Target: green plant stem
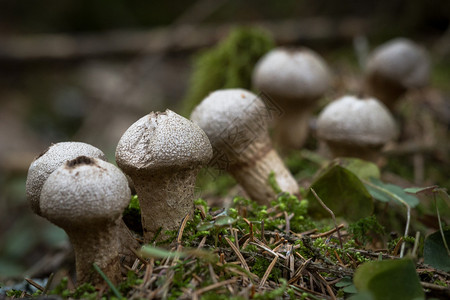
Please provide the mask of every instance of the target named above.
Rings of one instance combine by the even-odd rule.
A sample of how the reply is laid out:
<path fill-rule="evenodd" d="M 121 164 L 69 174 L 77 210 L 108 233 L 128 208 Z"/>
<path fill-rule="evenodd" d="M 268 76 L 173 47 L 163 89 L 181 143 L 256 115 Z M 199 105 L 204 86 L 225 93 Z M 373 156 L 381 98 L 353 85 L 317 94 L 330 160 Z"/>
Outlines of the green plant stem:
<path fill-rule="evenodd" d="M 324 202 L 322 201 L 313 188 L 310 189 L 310 190 L 321 205 L 323 208 L 329 212 L 333 220 L 339 240 L 340 248 L 343 249 L 343 245 L 342 240 L 340 233 L 340 230 L 337 224 L 335 216 L 332 210 L 326 206 Z"/>
<path fill-rule="evenodd" d="M 439 227 L 443 242 L 445 247 L 447 251 L 447 253 L 450 257 L 450 252 L 449 247 L 446 241 L 442 224 L 440 216 L 440 214 L 436 198 L 436 193 L 433 192 L 433 197 L 436 209 L 438 220 Z"/>
<path fill-rule="evenodd" d="M 111 289 L 115 296 L 119 298 L 120 299 L 124 299 L 124 298 L 114 285 L 109 279 L 98 266 L 96 263 L 93 263 L 93 266 L 94 268 L 100 275 L 105 281 Z"/>

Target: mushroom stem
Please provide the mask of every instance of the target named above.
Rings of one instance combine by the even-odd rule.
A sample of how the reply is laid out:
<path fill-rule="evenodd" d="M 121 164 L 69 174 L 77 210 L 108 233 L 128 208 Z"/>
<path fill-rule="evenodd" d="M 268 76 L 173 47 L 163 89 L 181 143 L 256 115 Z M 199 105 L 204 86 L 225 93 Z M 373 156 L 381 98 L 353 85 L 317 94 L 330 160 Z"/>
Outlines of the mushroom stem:
<path fill-rule="evenodd" d="M 254 147 L 250 146 L 240 157 L 246 163 L 243 165 L 235 166 L 231 166 L 229 171 L 234 178 L 240 183 L 249 196 L 260 204 L 267 205 L 268 200 L 272 199 L 275 200 L 276 194 L 275 192 L 269 183 L 269 175 L 273 172 L 277 183 L 282 190 L 293 194 L 298 193 L 299 188 L 297 183 L 295 180 L 286 168 L 278 155 L 273 148 L 269 148 L 256 160 L 254 155 L 249 155 L 250 153 L 254 154 Z"/>
<path fill-rule="evenodd" d="M 304 144 L 308 136 L 309 127 L 308 125 L 313 108 L 312 106 L 307 108 L 302 106 L 302 110 L 297 110 L 288 114 L 283 115 L 278 121 L 274 129 L 274 136 L 275 144 L 279 145 L 283 145 L 287 148 L 292 149 L 300 149 Z"/>
<path fill-rule="evenodd" d="M 376 163 L 380 160 L 381 154 L 380 150 L 383 146 L 371 147 L 364 146 L 360 146 L 353 144 L 341 144 L 330 141 L 326 141 L 327 146 L 331 152 L 333 157 L 356 157 L 368 161 Z"/>
<path fill-rule="evenodd" d="M 182 219 L 188 214 L 192 217 L 194 210 L 194 205 L 193 201 L 196 178 L 199 168 L 189 170 L 176 172 L 177 173 L 163 173 L 155 172 L 154 174 L 144 177 L 137 177 L 133 179 L 139 199 L 144 233 L 144 241 L 150 242 L 161 227 L 161 233 L 158 237 L 158 241 L 165 237 L 164 231 L 168 230 L 177 230 L 180 225 Z"/>
<path fill-rule="evenodd" d="M 77 279 L 77 285 L 85 283 L 90 283 L 95 286 L 105 282 L 98 272 L 93 269 L 93 263 L 97 264 L 102 271 L 114 285 L 121 281 L 121 273 L 118 253 L 119 249 L 119 245 L 117 239 L 120 230 L 119 227 L 120 222 L 106 222 L 98 225 L 99 228 L 103 228 L 103 230 L 96 230 L 88 231 L 77 229 L 66 229 L 66 233 L 68 234 L 70 241 L 73 246 L 75 254 Z M 96 244 L 96 247 L 91 246 Z"/>

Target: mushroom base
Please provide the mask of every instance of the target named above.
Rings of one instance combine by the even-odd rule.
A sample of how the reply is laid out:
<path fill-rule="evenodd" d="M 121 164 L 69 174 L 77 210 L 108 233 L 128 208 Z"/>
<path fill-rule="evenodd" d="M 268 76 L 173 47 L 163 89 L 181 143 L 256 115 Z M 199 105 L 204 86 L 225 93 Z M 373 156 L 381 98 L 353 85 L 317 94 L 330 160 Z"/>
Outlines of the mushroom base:
<path fill-rule="evenodd" d="M 247 161 L 247 165 L 234 165 L 230 168 L 229 172 L 244 189 L 250 198 L 263 205 L 270 205 L 271 200 L 275 200 L 276 194 L 269 183 L 269 177 L 271 172 L 275 173 L 275 178 L 281 190 L 294 194 L 298 194 L 299 188 L 297 183 L 278 155 L 275 150 L 271 149 L 255 160 L 255 154 L 251 146 L 241 154 L 240 161 Z"/>
<path fill-rule="evenodd" d="M 85 283 L 90 283 L 95 286 L 103 284 L 105 282 L 98 272 L 93 269 L 93 263 L 95 263 L 115 285 L 121 281 L 121 267 L 118 253 L 119 249 L 119 233 L 118 222 L 105 224 L 95 224 L 96 228 L 86 227 L 89 229 L 79 228 L 66 230 L 75 253 L 77 281 L 77 285 Z"/>
<path fill-rule="evenodd" d="M 156 240 L 162 240 L 167 236 L 163 233 L 167 230 L 178 230 L 183 218 L 188 214 L 192 217 L 194 210 L 194 191 L 196 179 L 199 168 L 188 170 L 175 171 L 168 173 L 156 173 L 150 176 L 136 178 L 132 178 L 137 192 L 141 209 L 143 232 L 144 230 L 144 241 L 147 242 L 153 240 L 155 235 L 161 230 Z"/>
<path fill-rule="evenodd" d="M 326 141 L 326 145 L 327 145 L 331 153 L 333 158 L 340 157 L 352 157 L 361 159 L 375 163 L 377 163 L 381 155 L 380 151 L 382 147 L 381 145 L 373 146 L 362 146 L 354 144 L 344 144 L 331 141 Z"/>

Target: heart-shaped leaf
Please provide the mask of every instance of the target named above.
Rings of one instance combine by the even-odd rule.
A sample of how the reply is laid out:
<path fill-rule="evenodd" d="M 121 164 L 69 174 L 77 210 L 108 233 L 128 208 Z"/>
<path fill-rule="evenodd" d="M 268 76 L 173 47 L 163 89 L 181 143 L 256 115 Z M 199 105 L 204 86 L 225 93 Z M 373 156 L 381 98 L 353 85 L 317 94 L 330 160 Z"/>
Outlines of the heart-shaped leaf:
<path fill-rule="evenodd" d="M 359 292 L 369 292 L 375 300 L 390 300 L 388 299 L 399 300 L 425 299 L 424 293 L 422 288 L 412 260 L 408 259 L 373 261 L 362 264 L 355 272 L 353 280 L 355 285 Z"/>
<path fill-rule="evenodd" d="M 441 231 L 437 231 L 428 236 L 425 241 L 424 248 L 424 263 L 425 263 L 435 268 L 448 272 L 450 271 L 450 256 L 448 250 L 445 245 L 443 240 Z M 443 233 L 448 246 L 450 244 L 450 230 L 444 230 Z"/>
<path fill-rule="evenodd" d="M 339 165 L 333 164 L 320 173 L 318 178 L 312 183 L 311 187 L 317 194 L 327 207 L 331 209 L 336 216 L 342 216 L 351 221 L 356 221 L 371 214 L 373 210 L 373 203 L 372 198 L 362 183 L 354 173 Z M 318 217 L 329 217 L 329 215 L 320 205 L 310 190 L 306 196 L 309 201 L 311 210 L 315 212 Z"/>
<path fill-rule="evenodd" d="M 384 183 L 378 179 L 374 178 L 370 178 L 369 180 L 365 180 L 363 181 L 367 189 L 372 196 L 376 199 L 380 201 L 385 202 L 394 201 L 399 203 L 405 205 L 405 204 L 411 207 L 416 207 L 419 203 L 419 199 L 412 195 L 407 193 L 400 187 L 396 185 Z"/>

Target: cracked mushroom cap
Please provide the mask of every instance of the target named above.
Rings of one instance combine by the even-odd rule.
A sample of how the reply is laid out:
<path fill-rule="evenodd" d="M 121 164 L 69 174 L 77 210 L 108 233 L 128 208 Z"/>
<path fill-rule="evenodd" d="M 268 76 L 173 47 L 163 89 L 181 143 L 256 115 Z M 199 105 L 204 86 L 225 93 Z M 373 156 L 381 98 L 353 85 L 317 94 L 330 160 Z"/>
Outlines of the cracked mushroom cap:
<path fill-rule="evenodd" d="M 253 74 L 253 85 L 259 90 L 277 98 L 294 100 L 299 99 L 315 99 L 321 97 L 328 89 L 331 83 L 331 79 L 330 72 L 324 60 L 312 50 L 306 48 L 292 49 L 279 47 L 273 50 L 268 53 L 260 59 L 255 68 Z"/>
<path fill-rule="evenodd" d="M 126 177 L 119 169 L 110 163 L 97 159 L 84 156 L 80 156 L 73 160 L 67 162 L 55 170 L 47 179 L 42 189 L 40 205 L 42 215 L 53 223 L 65 229 L 82 227 L 85 228 L 86 226 L 110 221 L 114 221 L 120 218 L 123 211 L 128 205 L 131 198 L 131 194 Z"/>
<path fill-rule="evenodd" d="M 59 143 L 53 144 L 37 157 L 35 159 L 31 164 L 28 171 L 26 183 L 26 189 L 27 197 L 32 209 L 36 214 L 40 215 L 39 201 L 42 188 L 45 182 L 50 175 L 52 173 L 60 166 L 66 162 L 80 156 L 84 156 L 96 158 L 106 161 L 106 156 L 101 150 L 91 145 L 80 142 L 61 142 Z"/>
<path fill-rule="evenodd" d="M 398 83 L 405 88 L 417 88 L 425 86 L 427 84 L 430 74 L 430 63 L 428 55 L 424 48 L 405 38 L 396 38 L 376 48 L 373 53 L 369 58 L 367 64 L 366 73 L 374 75 L 379 75 Z"/>
<path fill-rule="evenodd" d="M 377 146 L 385 144 L 388 141 L 394 139 L 397 135 L 397 128 L 394 119 L 386 107 L 380 102 L 373 98 L 361 99 L 351 96 L 345 96 L 329 104 L 320 114 L 317 121 L 317 133 L 318 137 L 324 140 L 340 143 L 351 144 L 362 146 Z"/>
<path fill-rule="evenodd" d="M 173 170 L 194 168 L 200 165 L 206 165 L 210 160 L 212 156 L 212 149 L 208 138 L 201 128 L 193 122 L 177 114 L 170 110 L 163 112 L 153 112 L 143 117 L 130 126 L 121 138 L 116 149 L 116 160 L 118 165 L 125 173 L 130 174 L 143 171 L 169 169 Z"/>
<path fill-rule="evenodd" d="M 214 146 L 230 146 L 242 139 L 252 140 L 260 135 L 260 132 L 267 132 L 267 110 L 263 101 L 256 95 L 244 89 L 225 89 L 210 93 L 193 111 L 190 118 L 201 127 L 205 132 Z"/>

